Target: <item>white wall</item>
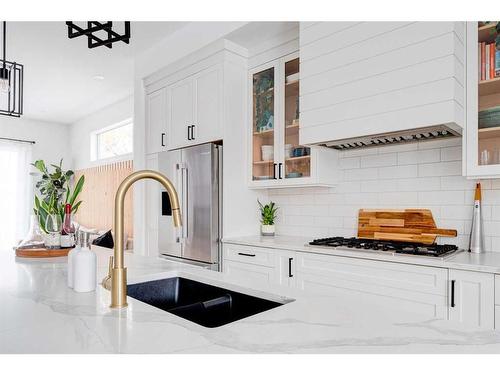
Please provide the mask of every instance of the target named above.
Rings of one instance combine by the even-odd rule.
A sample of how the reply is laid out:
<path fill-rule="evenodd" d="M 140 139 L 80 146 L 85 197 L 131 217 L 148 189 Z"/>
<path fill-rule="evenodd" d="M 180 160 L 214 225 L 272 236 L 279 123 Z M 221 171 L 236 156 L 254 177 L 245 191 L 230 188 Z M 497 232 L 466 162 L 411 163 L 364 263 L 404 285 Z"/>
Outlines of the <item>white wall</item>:
<path fill-rule="evenodd" d="M 60 159 L 64 158 L 63 166 L 67 169 L 72 168 L 69 141 L 69 126 L 64 124 L 52 123 L 35 120 L 31 120 L 24 118 L 13 118 L 5 116 L 0 116 L 0 137 L 19 139 L 24 140 L 35 141 L 32 150 L 32 156 L 33 160 L 42 159 L 49 163 L 59 163 Z"/>
<path fill-rule="evenodd" d="M 356 236 L 357 213 L 360 208 L 427 208 L 431 209 L 438 227 L 457 229 L 458 238 L 440 237 L 440 243 L 455 243 L 463 248 L 467 248 L 470 233 L 475 180 L 468 180 L 461 176 L 461 139 L 444 140 L 341 152 L 340 162 L 344 181 L 334 188 L 320 188 L 286 189 L 269 191 L 269 198 L 277 203 L 280 208 L 277 229 L 277 234 L 300 235 L 314 237 L 337 236 Z M 482 180 L 485 245 L 488 250 L 500 252 L 500 180 Z"/>
<path fill-rule="evenodd" d="M 96 165 L 103 162 L 90 161 L 90 136 L 92 132 L 134 117 L 134 97 L 130 96 L 98 111 L 74 123 L 69 126 L 69 131 L 71 150 L 72 165 L 75 170 L 86 168 Z"/>

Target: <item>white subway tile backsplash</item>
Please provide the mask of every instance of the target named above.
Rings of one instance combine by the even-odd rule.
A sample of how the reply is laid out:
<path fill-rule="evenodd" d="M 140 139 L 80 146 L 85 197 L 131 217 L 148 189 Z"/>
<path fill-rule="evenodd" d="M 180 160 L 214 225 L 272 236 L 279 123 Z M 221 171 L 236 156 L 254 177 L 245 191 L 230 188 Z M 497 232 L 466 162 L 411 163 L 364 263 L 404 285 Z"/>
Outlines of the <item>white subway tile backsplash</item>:
<path fill-rule="evenodd" d="M 461 174 L 461 161 L 454 161 L 450 162 L 431 163 L 421 164 L 418 165 L 418 176 L 422 177 L 433 176 L 456 176 Z"/>
<path fill-rule="evenodd" d="M 357 231 L 357 216 L 360 208 L 426 208 L 432 211 L 436 224 L 440 227 L 458 229 L 458 238 L 438 237 L 439 243 L 453 243 L 463 248 L 468 248 L 474 193 L 476 181 L 467 179 L 461 176 L 461 139 L 447 139 L 443 140 L 347 151 L 340 154 L 340 162 L 345 179 L 334 188 L 292 188 L 269 190 L 269 197 L 280 206 L 277 228 L 277 234 L 299 235 L 308 237 L 343 236 L 355 236 Z M 482 180 L 483 196 L 482 212 L 485 229 L 485 245 L 487 249 L 500 252 L 500 180 Z"/>
<path fill-rule="evenodd" d="M 361 157 L 360 164 L 361 168 L 381 167 L 388 166 L 397 165 L 397 154 L 393 153 L 388 154 L 374 155 Z"/>
<path fill-rule="evenodd" d="M 379 168 L 379 179 L 389 179 L 408 178 L 417 177 L 417 172 L 418 170 L 417 165 L 406 165 L 402 166 L 397 166 L 385 167 Z"/>
<path fill-rule="evenodd" d="M 406 152 L 402 152 L 398 153 L 398 165 L 415 164 L 428 163 L 439 162 L 441 157 L 440 150 L 438 149 L 425 149 L 427 150 L 422 150 Z"/>

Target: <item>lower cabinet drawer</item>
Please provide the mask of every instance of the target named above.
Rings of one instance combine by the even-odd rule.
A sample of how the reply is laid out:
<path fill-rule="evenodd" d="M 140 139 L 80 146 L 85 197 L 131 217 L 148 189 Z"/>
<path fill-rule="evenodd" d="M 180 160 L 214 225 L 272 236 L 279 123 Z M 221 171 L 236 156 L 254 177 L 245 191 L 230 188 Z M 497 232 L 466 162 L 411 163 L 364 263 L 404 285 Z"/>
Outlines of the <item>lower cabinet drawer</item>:
<path fill-rule="evenodd" d="M 276 267 L 276 252 L 272 249 L 249 246 L 226 244 L 224 244 L 224 255 L 223 253 L 224 260 L 227 260 L 245 263 L 265 266 L 270 267 Z"/>
<path fill-rule="evenodd" d="M 223 263 L 223 272 L 228 275 L 240 281 L 252 283 L 252 282 L 265 283 L 278 283 L 278 278 L 276 274 L 277 270 L 274 268 L 264 266 L 248 264 L 247 263 L 237 262 L 225 259 Z"/>
<path fill-rule="evenodd" d="M 381 304 L 392 309 L 419 314 L 434 318 L 446 319 L 448 315 L 447 300 L 447 269 L 376 261 L 317 254 L 301 254 L 297 256 L 296 272 L 297 276 L 296 280 L 297 286 L 301 289 L 309 292 L 333 296 L 342 295 L 360 295 L 366 302 Z"/>

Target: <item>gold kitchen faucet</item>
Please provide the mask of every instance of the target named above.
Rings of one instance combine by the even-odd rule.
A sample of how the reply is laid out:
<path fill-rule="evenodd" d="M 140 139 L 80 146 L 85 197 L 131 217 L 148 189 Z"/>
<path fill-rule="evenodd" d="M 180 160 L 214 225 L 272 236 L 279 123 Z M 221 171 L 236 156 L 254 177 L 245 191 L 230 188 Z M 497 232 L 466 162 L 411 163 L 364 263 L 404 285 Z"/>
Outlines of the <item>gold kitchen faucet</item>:
<path fill-rule="evenodd" d="M 162 184 L 165 188 L 169 197 L 172 211 L 173 223 L 175 227 L 180 227 L 182 223 L 177 191 L 169 179 L 160 173 L 150 170 L 142 170 L 133 173 L 124 179 L 118 188 L 115 197 L 114 222 L 115 241 L 114 242 L 114 256 L 110 256 L 109 272 L 102 282 L 103 287 L 111 291 L 111 308 L 123 308 L 127 306 L 127 288 L 126 269 L 124 266 L 124 202 L 125 196 L 129 188 L 137 181 L 143 179 L 152 179 L 157 181 Z"/>

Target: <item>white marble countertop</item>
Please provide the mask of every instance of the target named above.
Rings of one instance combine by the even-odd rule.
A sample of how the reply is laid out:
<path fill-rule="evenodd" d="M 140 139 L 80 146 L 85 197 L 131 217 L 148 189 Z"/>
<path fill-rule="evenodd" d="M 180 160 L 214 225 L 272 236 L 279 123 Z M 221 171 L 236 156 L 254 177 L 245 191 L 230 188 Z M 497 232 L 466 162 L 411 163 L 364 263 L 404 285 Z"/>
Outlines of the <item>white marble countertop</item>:
<path fill-rule="evenodd" d="M 424 321 L 418 316 L 409 316 L 394 310 L 389 311 L 383 306 L 366 305 L 361 299 L 348 297 L 336 298 L 306 294 L 297 290 L 255 284 L 250 286 L 236 282 L 226 275 L 164 260 L 127 254 L 125 260 L 129 276 L 129 283 L 176 276 L 181 276 L 262 297 L 275 298 L 287 297 L 296 300 L 282 306 L 218 328 L 206 328 L 130 298 L 128 309 L 113 310 L 108 307 L 110 300 L 109 292 L 99 286 L 95 292 L 77 293 L 66 287 L 66 258 L 32 260 L 15 258 L 11 251 L 0 252 L 0 353 L 459 353 L 500 353 L 500 332 L 467 330 L 457 324 L 445 321 Z M 109 250 L 97 249 L 100 279 L 106 272 Z"/>
<path fill-rule="evenodd" d="M 305 237 L 285 236 L 262 237 L 264 236 L 250 236 L 230 238 L 226 238 L 222 241 L 226 243 L 279 249 L 314 253 L 368 259 L 381 260 L 400 263 L 431 266 L 438 267 L 476 271 L 500 274 L 500 252 L 488 252 L 480 254 L 473 254 L 466 251 L 461 251 L 448 257 L 443 258 L 419 256 L 399 254 L 386 253 L 379 251 L 342 248 L 326 248 L 306 245 L 313 239 Z"/>

